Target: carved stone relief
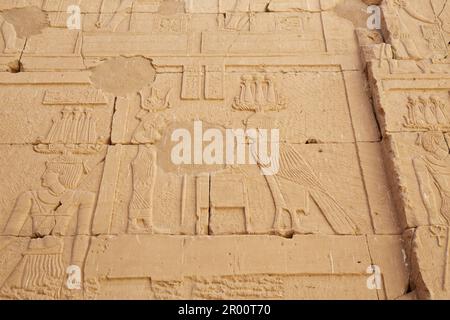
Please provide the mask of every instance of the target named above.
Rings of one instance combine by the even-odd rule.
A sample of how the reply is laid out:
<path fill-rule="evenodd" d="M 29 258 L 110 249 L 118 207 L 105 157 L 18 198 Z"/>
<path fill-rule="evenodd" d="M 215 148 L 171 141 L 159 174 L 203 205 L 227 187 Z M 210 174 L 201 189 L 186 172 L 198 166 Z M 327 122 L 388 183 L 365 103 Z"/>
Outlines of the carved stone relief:
<path fill-rule="evenodd" d="M 16 41 L 17 43 L 17 34 L 15 30 L 13 25 L 8 22 L 0 15 L 0 28 L 4 44 L 3 53 L 7 54 L 11 54 L 16 53 L 18 52 Z"/>
<path fill-rule="evenodd" d="M 449 1 L 428 2 L 383 0 L 382 31 L 366 31 L 359 23 L 367 20 L 366 1 L 354 0 L 169 0 L 80 0 L 82 30 L 66 29 L 68 0 L 15 2 L 6 0 L 0 4 L 0 234 L 0 299 L 349 299 L 446 298 L 450 284 L 448 255 L 450 143 L 448 29 Z M 23 25 L 6 12 L 19 7 L 49 21 L 33 20 L 40 31 L 22 38 Z"/>
<path fill-rule="evenodd" d="M 0 295 L 3 298 L 19 298 L 24 299 L 37 298 L 46 299 L 83 298 L 83 291 L 79 291 L 77 295 L 66 287 L 66 270 L 73 270 L 83 273 L 86 256 L 89 248 L 91 232 L 91 225 L 96 203 L 96 193 L 85 189 L 98 188 L 98 181 L 93 186 L 87 187 L 98 176 L 102 166 L 104 154 L 96 136 L 95 123 L 89 110 L 65 108 L 62 112 L 62 117 L 55 120 L 47 137 L 39 140 L 40 144 L 34 147 L 34 154 L 25 148 L 21 151 L 29 156 L 28 162 L 33 161 L 42 162 L 42 158 L 35 154 L 44 154 L 47 159 L 44 164 L 44 170 L 41 177 L 41 187 L 20 193 L 10 214 L 5 221 L 2 234 L 11 237 L 30 236 L 28 245 L 18 252 L 22 257 L 13 268 L 2 271 Z M 75 284 L 81 288 L 81 277 Z M 13 239 L 6 247 L 14 244 L 17 239 Z"/>
<path fill-rule="evenodd" d="M 383 15 L 384 19 L 382 29 L 386 44 L 374 46 L 375 54 L 380 59 L 379 63 L 379 67 L 387 72 L 395 74 L 404 73 L 423 73 L 427 74 L 432 73 L 448 73 L 449 71 L 447 58 L 448 54 L 448 39 L 449 35 L 445 28 L 445 23 L 442 17 L 445 16 L 448 9 L 447 1 L 414 2 L 390 0 L 385 0 L 382 5 Z"/>

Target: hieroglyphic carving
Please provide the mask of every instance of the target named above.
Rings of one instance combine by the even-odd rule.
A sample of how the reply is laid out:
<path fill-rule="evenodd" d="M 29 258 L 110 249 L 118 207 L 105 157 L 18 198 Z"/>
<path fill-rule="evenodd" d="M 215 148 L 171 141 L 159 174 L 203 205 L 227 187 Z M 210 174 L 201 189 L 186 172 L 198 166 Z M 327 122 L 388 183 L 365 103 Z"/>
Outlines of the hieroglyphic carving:
<path fill-rule="evenodd" d="M 278 17 L 277 20 L 276 24 L 277 26 L 277 30 L 281 31 L 285 31 L 296 32 L 300 33 L 304 32 L 304 24 L 302 18 L 299 16 L 288 16 L 284 17 Z"/>
<path fill-rule="evenodd" d="M 428 43 L 429 48 L 434 52 L 438 52 L 445 53 L 447 52 L 447 47 L 440 31 L 440 30 L 439 26 L 435 25 L 423 25 L 421 26 L 423 35 L 425 39 Z"/>
<path fill-rule="evenodd" d="M 225 71 L 223 65 L 212 65 L 201 66 L 203 65 L 185 65 L 183 70 L 182 87 L 181 98 L 185 100 L 198 100 L 202 99 L 211 100 L 224 100 L 224 79 Z"/>
<path fill-rule="evenodd" d="M 63 155 L 58 158 L 47 162 L 45 171 L 42 177 L 42 189 L 26 192 L 19 196 L 3 233 L 9 236 L 18 236 L 29 216 L 32 222 L 32 238 L 20 262 L 4 283 L 1 289 L 1 294 L 6 297 L 32 297 L 37 294 L 43 298 L 62 298 L 62 293 L 65 270 L 63 259 L 64 239 L 60 237 L 68 235 L 68 228 L 73 217 L 77 217 L 76 235 L 73 243 L 71 265 L 83 268 L 85 258 L 89 244 L 90 225 L 95 203 L 95 193 L 76 190 L 88 168 L 83 161 L 71 155 Z"/>
<path fill-rule="evenodd" d="M 67 153 L 68 149 L 73 154 L 91 154 L 99 152 L 104 147 L 101 143 L 103 139 L 97 135 L 96 121 L 93 117 L 93 113 L 91 108 L 75 107 L 77 108 L 65 107 L 61 112 L 61 117 L 53 120 L 51 128 L 46 137 L 42 137 L 38 138 L 38 145 L 35 146 L 35 151 L 42 153 L 55 154 Z"/>
<path fill-rule="evenodd" d="M 266 32 L 262 33 L 258 32 L 241 32 L 237 34 L 230 32 L 225 32 L 203 31 L 202 35 L 201 52 L 207 54 L 222 54 L 224 53 L 236 55 L 271 54 L 297 54 L 305 52 L 325 52 L 325 46 L 323 37 L 317 34 L 311 35 L 313 37 L 305 37 L 301 34 L 294 32 L 283 32 L 282 36 L 276 32 Z"/>
<path fill-rule="evenodd" d="M 43 101 L 43 105 L 103 105 L 107 104 L 106 98 L 102 90 L 92 89 L 93 88 L 85 89 L 66 89 L 65 90 L 57 89 L 46 90 Z"/>
<path fill-rule="evenodd" d="M 251 12 L 250 6 L 251 6 L 250 1 L 244 0 L 235 0 L 235 3 L 233 9 L 225 13 L 224 17 L 223 26 L 224 30 L 237 31 L 250 31 L 252 25 L 254 21 L 255 13 Z"/>
<path fill-rule="evenodd" d="M 285 109 L 287 104 L 286 100 L 278 91 L 274 82 L 274 78 L 270 75 L 265 76 L 258 74 L 254 75 L 246 75 L 242 76 L 240 95 L 234 98 L 233 109 L 240 111 L 255 111 L 259 112 L 270 111 L 279 111 Z"/>
<path fill-rule="evenodd" d="M 202 175 L 196 177 L 196 214 L 197 218 L 196 229 L 196 235 L 209 235 L 209 227 L 210 195 L 210 175 Z"/>
<path fill-rule="evenodd" d="M 449 255 L 450 233 L 450 228 L 440 225 L 431 225 L 429 228 L 430 235 L 436 238 L 437 246 L 439 250 L 445 252 L 445 256 L 443 265 L 442 276 L 442 290 L 446 291 L 449 281 L 449 274 L 450 270 Z"/>
<path fill-rule="evenodd" d="M 413 129 L 438 130 L 443 130 L 450 129 L 450 122 L 447 114 L 448 110 L 447 106 L 438 96 L 431 96 L 427 98 L 420 96 L 416 98 L 409 95 L 407 104 L 408 114 L 404 118 L 405 120 L 404 127 Z"/>
<path fill-rule="evenodd" d="M 205 82 L 205 99 L 210 100 L 224 100 L 224 67 L 220 65 L 206 65 Z"/>
<path fill-rule="evenodd" d="M 340 0 L 328 0 L 324 1 L 320 0 L 303 0 L 299 1 L 295 0 L 278 0 L 276 1 L 270 1 L 267 7 L 270 12 L 309 12 L 311 13 L 316 12 L 320 12 L 332 10 L 342 1 Z"/>
<path fill-rule="evenodd" d="M 197 65 L 184 65 L 182 85 L 181 98 L 187 100 L 199 100 L 201 97 L 202 73 L 201 66 Z"/>
<path fill-rule="evenodd" d="M 155 20 L 153 24 L 153 30 L 157 32 L 168 33 L 178 33 L 187 32 L 188 28 L 188 20 L 185 15 L 173 16 L 164 16 L 160 15 L 156 17 L 155 16 Z"/>
<path fill-rule="evenodd" d="M 166 93 L 165 97 L 161 98 L 157 89 L 153 87 L 145 89 L 139 93 L 141 100 L 141 108 L 149 112 L 154 112 L 163 111 L 170 108 L 170 104 L 169 100 L 172 89 L 171 89 Z"/>
<path fill-rule="evenodd" d="M 141 109 L 135 117 L 141 121 L 139 125 L 134 132 L 132 142 L 140 144 L 153 144 L 161 138 L 160 128 L 165 124 L 155 115 L 159 112 L 161 112 L 170 108 L 170 101 L 171 88 L 163 99 L 160 97 L 157 89 L 153 87 L 149 88 L 148 87 L 139 93 L 141 100 Z"/>
<path fill-rule="evenodd" d="M 120 0 L 120 2 L 113 12 L 112 16 L 105 12 L 105 5 L 107 4 L 107 0 L 102 0 L 100 11 L 96 24 L 96 27 L 103 30 L 112 31 L 116 31 L 120 24 L 126 19 L 127 15 L 127 11 L 131 9 L 133 5 L 134 0 Z"/>
<path fill-rule="evenodd" d="M 283 297 L 283 280 L 281 276 L 259 275 L 249 276 L 214 277 L 213 279 L 199 279 L 194 283 L 192 295 L 195 299 L 220 299 L 224 297 L 224 294 L 232 299 L 249 299 L 257 297 L 259 299 L 279 299 Z"/>

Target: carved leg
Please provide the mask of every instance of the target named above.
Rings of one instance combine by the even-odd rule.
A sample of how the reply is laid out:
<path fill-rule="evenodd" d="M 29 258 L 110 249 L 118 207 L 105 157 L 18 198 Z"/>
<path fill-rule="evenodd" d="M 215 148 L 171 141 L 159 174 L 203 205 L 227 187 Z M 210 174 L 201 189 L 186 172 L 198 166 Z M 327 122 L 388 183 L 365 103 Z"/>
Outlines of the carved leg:
<path fill-rule="evenodd" d="M 423 58 L 419 52 L 419 51 L 414 41 L 410 39 L 405 39 L 403 42 L 405 48 L 410 58 L 414 59 L 415 60 L 419 60 L 423 59 Z"/>
<path fill-rule="evenodd" d="M 295 210 L 293 211 L 288 208 L 286 201 L 281 191 L 278 180 L 275 176 L 265 176 L 267 182 L 273 198 L 275 206 L 275 215 L 273 227 L 274 231 L 282 235 L 296 231 L 300 230 L 300 224 L 297 216 Z M 290 218 L 291 222 L 291 227 L 289 231 L 283 228 L 282 220 L 284 211 L 285 212 L 289 213 Z"/>
<path fill-rule="evenodd" d="M 17 35 L 17 34 L 13 25 L 4 20 L 4 18 L 0 16 L 0 26 L 5 45 L 4 53 L 17 53 L 18 51 L 16 47 Z"/>
<path fill-rule="evenodd" d="M 402 41 L 398 39 L 392 39 L 392 46 L 394 53 L 394 58 L 396 59 L 403 60 L 407 60 L 410 58 L 408 53 Z"/>
<path fill-rule="evenodd" d="M 132 6 L 133 1 L 131 0 L 122 0 L 116 11 L 113 16 L 109 22 L 105 27 L 107 29 L 111 31 L 116 31 L 120 24 L 125 20 L 126 16 L 126 10 L 131 8 Z"/>

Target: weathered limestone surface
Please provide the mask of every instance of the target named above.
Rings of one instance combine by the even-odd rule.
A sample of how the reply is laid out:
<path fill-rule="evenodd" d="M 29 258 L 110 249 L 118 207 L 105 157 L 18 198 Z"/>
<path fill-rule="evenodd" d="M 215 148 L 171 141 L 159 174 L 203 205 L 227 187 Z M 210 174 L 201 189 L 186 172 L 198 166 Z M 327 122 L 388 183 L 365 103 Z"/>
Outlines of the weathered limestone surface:
<path fill-rule="evenodd" d="M 0 258 L 0 299 L 450 299 L 450 61 L 447 54 L 450 37 L 450 1 L 287 0 L 4 0 L 0 2 Z M 279 129 L 280 170 L 275 175 L 263 175 L 264 165 L 259 161 L 243 164 L 175 164 L 173 134 L 181 129 L 194 135 L 198 123 L 225 136 L 227 129 Z M 367 29 L 367 5 L 381 5 L 381 30 Z M 70 5 L 79 6 L 81 29 L 67 28 Z M 243 139 L 239 145 L 248 146 L 250 141 Z"/>
<path fill-rule="evenodd" d="M 409 260 L 410 282 L 414 295 L 410 294 L 404 298 L 416 297 L 422 299 L 450 299 L 449 266 L 449 231 L 450 217 L 448 208 L 449 186 L 449 142 L 448 138 L 449 122 L 450 65 L 448 60 L 450 32 L 449 25 L 450 3 L 446 1 L 398 1 L 384 0 L 381 5 L 383 15 L 381 35 L 361 29 L 356 31 L 362 49 L 361 53 L 366 65 L 373 98 L 375 111 L 382 133 L 385 164 L 403 235 L 406 254 Z"/>

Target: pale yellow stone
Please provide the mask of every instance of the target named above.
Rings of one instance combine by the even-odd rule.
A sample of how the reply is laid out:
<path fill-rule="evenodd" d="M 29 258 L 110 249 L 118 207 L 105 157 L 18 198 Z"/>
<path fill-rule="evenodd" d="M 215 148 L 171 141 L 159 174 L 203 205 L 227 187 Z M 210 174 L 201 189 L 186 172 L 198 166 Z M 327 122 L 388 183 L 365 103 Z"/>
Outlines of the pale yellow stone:
<path fill-rule="evenodd" d="M 448 299 L 450 283 L 449 240 L 450 204 L 450 62 L 448 58 L 450 35 L 450 5 L 449 1 L 332 0 L 79 0 L 80 29 L 68 29 L 70 0 L 3 0 L 0 4 L 0 278 L 0 299 Z M 204 131 L 216 128 L 215 134 L 225 136 L 227 129 L 280 129 L 278 172 L 265 176 L 262 158 L 252 163 L 176 164 L 171 153 L 176 144 L 171 135 L 181 128 L 193 136 L 200 120 Z M 367 29 L 368 5 L 381 6 L 381 30 Z M 236 146 L 245 150 L 251 141 L 241 139 Z M 237 157 L 240 153 L 233 149 L 228 155 Z M 249 150 L 243 160 L 251 160 Z M 205 149 L 209 142 L 198 143 Z"/>

